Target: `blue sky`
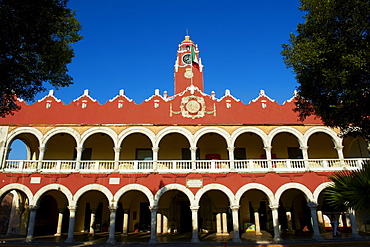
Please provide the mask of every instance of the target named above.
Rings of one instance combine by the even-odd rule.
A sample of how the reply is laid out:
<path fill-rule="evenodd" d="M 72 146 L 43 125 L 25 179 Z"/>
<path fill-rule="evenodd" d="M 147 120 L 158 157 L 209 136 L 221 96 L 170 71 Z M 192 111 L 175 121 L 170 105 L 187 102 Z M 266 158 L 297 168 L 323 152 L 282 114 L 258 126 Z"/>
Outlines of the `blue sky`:
<path fill-rule="evenodd" d="M 66 104 L 80 96 L 86 88 L 90 90 L 90 95 L 102 104 L 117 95 L 120 89 L 124 89 L 127 96 L 139 104 L 154 94 L 155 88 L 173 95 L 173 71 L 177 47 L 188 31 L 191 38 L 199 47 L 204 69 L 205 93 L 215 92 L 219 99 L 224 93 L 225 89 L 230 89 L 232 95 L 246 103 L 257 97 L 260 89 L 264 89 L 267 95 L 281 103 L 290 98 L 297 85 L 293 72 L 286 68 L 281 55 L 281 44 L 288 42 L 290 33 L 295 31 L 298 23 L 302 22 L 304 13 L 298 10 L 300 0 L 261 0 L 257 1 L 237 0 L 222 1 L 216 0 L 183 1 L 175 0 L 70 0 L 68 6 L 76 11 L 76 16 L 83 26 L 81 33 L 85 38 L 72 46 L 75 50 L 75 57 L 69 66 L 70 74 L 74 79 L 74 85 L 56 91 L 56 96 Z M 47 92 L 38 95 L 36 99 L 41 99 Z"/>
<path fill-rule="evenodd" d="M 304 13 L 298 10 L 300 0 L 261 0 L 257 1 L 237 0 L 222 1 L 218 0 L 200 0 L 194 1 L 162 0 L 70 0 L 68 6 L 76 11 L 76 16 L 83 26 L 81 33 L 85 38 L 73 46 L 76 55 L 69 67 L 70 74 L 74 79 L 74 85 L 57 90 L 54 94 L 66 104 L 79 97 L 85 89 L 90 89 L 90 95 L 102 104 L 117 95 L 120 89 L 124 89 L 126 95 L 138 104 L 153 95 L 155 89 L 159 89 L 162 95 L 165 90 L 173 96 L 173 74 L 178 44 L 183 40 L 187 30 L 193 41 L 198 45 L 204 68 L 205 93 L 215 91 L 218 98 L 222 97 L 226 89 L 230 90 L 232 95 L 247 104 L 258 96 L 259 90 L 263 89 L 269 97 L 281 104 L 292 97 L 294 91 L 298 85 L 291 70 L 286 68 L 280 53 L 282 44 L 288 42 L 290 33 L 295 31 L 298 23 L 302 23 Z M 13 142 L 13 150 L 8 159 L 25 159 L 26 151 L 15 151 L 24 144 Z M 36 100 L 43 98 L 48 92 L 37 94 Z"/>

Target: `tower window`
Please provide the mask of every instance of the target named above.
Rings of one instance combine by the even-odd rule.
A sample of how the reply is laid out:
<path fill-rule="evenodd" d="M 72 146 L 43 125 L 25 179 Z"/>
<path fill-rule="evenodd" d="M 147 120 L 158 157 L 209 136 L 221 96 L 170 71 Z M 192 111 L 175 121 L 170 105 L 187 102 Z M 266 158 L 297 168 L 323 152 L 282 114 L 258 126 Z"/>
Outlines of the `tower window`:
<path fill-rule="evenodd" d="M 48 101 L 47 100 L 46 107 L 48 110 L 51 106 L 51 102 L 53 101 Z"/>
<path fill-rule="evenodd" d="M 118 108 L 122 108 L 123 106 L 123 100 L 119 100 L 118 103 Z"/>
<path fill-rule="evenodd" d="M 82 104 L 82 108 L 86 108 L 87 106 L 87 101 L 83 101 Z"/>

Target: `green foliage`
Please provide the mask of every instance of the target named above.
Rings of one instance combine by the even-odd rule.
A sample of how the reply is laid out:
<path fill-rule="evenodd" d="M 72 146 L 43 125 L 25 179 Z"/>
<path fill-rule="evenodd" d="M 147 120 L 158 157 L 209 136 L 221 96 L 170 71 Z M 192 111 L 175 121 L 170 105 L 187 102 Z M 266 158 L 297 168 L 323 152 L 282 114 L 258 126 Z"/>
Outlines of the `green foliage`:
<path fill-rule="evenodd" d="M 329 204 L 335 207 L 339 207 L 344 205 L 349 208 L 353 208 L 357 210 L 368 209 L 370 206 L 370 161 L 364 162 L 361 169 L 352 172 L 346 171 L 337 172 L 333 174 L 330 178 L 334 183 L 325 189 L 325 194 Z"/>
<path fill-rule="evenodd" d="M 72 79 L 68 74 L 67 64 L 71 62 L 74 55 L 73 50 L 70 45 L 83 38 L 77 33 L 81 28 L 80 24 L 74 16 L 74 12 L 66 7 L 68 0 L 0 0 L 0 112 L 0 116 L 4 117 L 8 114 L 12 114 L 20 108 L 16 104 L 16 97 L 26 100 L 32 100 L 37 93 L 45 90 L 44 84 L 49 83 L 56 88 L 67 86 L 72 84 Z"/>
<path fill-rule="evenodd" d="M 283 44 L 282 54 L 287 67 L 292 68 L 300 85 L 298 89 L 299 97 L 296 102 L 296 110 L 302 120 L 311 115 L 318 115 L 327 126 L 338 127 L 344 130 L 349 126 L 356 127 L 365 136 L 370 136 L 370 36 L 370 0 L 301 0 L 300 10 L 307 12 L 304 23 L 298 25 L 297 35 L 291 34 L 289 44 Z"/>

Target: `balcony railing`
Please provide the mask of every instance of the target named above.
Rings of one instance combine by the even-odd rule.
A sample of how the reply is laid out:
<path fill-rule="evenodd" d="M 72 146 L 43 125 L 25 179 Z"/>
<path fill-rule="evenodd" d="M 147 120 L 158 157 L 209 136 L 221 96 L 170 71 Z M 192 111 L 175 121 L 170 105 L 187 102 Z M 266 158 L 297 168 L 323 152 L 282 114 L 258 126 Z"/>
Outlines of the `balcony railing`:
<path fill-rule="evenodd" d="M 41 161 L 29 160 L 7 160 L 2 168 L 4 172 L 32 173 L 36 172 L 49 173 L 110 173 L 114 172 L 125 173 L 148 173 L 152 172 L 167 173 L 173 173 L 180 172 L 184 173 L 195 172 L 201 173 L 208 172 L 228 172 L 232 171 L 241 172 L 267 172 L 271 171 L 280 172 L 330 171 L 349 170 L 353 170 L 361 168 L 362 162 L 370 159 L 366 158 L 354 158 L 350 159 L 310 159 L 306 160 L 300 159 L 248 160 L 198 160 L 194 161 L 186 160 L 167 160 L 151 161 L 147 160 L 143 161 L 139 160 L 125 161 L 82 161 L 60 160 L 45 160 Z"/>

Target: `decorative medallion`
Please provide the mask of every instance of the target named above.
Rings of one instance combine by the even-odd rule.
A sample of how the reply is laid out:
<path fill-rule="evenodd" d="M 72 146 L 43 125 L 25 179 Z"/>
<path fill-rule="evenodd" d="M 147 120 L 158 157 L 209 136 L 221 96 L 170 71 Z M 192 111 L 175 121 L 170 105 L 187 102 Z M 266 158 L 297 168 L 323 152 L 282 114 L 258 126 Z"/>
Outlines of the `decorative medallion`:
<path fill-rule="evenodd" d="M 209 112 L 206 111 L 206 107 L 205 103 L 204 98 L 197 96 L 192 95 L 194 96 L 187 96 L 182 98 L 180 106 L 180 111 L 172 111 L 172 103 L 171 105 L 170 112 L 170 116 L 172 116 L 172 114 L 180 114 L 180 112 L 182 116 L 186 118 L 192 118 L 190 119 L 200 118 L 205 116 L 205 114 L 212 114 L 216 116 L 215 104 L 214 106 L 214 110 Z"/>
<path fill-rule="evenodd" d="M 188 78 L 189 79 L 193 77 L 194 75 L 191 68 L 187 68 L 185 74 L 184 72 L 184 77 Z"/>

